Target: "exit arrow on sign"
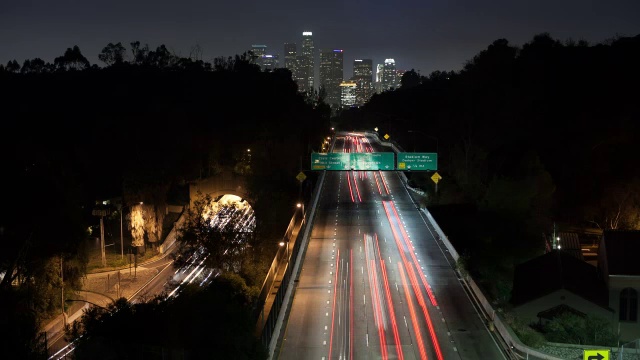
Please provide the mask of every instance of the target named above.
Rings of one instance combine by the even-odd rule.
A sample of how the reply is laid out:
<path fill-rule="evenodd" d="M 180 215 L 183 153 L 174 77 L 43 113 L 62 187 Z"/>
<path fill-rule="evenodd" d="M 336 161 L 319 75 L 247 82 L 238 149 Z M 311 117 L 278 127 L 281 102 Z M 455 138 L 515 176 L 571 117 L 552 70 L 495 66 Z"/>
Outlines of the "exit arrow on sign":
<path fill-rule="evenodd" d="M 608 350 L 584 350 L 584 353 L 583 360 L 609 360 L 610 351 Z"/>

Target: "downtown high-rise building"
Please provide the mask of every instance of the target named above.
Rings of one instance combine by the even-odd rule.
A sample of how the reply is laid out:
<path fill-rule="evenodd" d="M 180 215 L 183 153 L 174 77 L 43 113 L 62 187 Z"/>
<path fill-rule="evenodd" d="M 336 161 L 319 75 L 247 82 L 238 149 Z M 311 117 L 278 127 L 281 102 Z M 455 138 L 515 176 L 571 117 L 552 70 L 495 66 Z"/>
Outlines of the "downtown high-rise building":
<path fill-rule="evenodd" d="M 306 89 L 308 81 L 306 73 L 301 71 L 301 67 L 304 62 L 303 56 L 299 55 L 297 51 L 297 47 L 296 43 L 284 43 L 284 67 L 290 70 L 292 75 L 292 79 L 297 85 L 299 91 L 304 91 Z"/>
<path fill-rule="evenodd" d="M 390 90 L 396 88 L 398 83 L 397 78 L 397 72 L 395 63 L 395 59 L 385 59 L 383 67 L 382 82 L 381 86 L 383 91 Z"/>
<path fill-rule="evenodd" d="M 395 88 L 398 89 L 401 87 L 401 81 L 403 76 L 406 71 L 407 70 L 397 69 L 396 72 L 396 84 Z"/>
<path fill-rule="evenodd" d="M 301 47 L 301 53 L 299 58 L 299 66 L 298 70 L 299 74 L 298 78 L 307 80 L 299 84 L 299 91 L 303 92 L 310 93 L 314 90 L 315 67 L 314 54 L 314 46 L 312 32 L 304 31 Z"/>
<path fill-rule="evenodd" d="M 265 45 L 252 45 L 251 48 L 250 53 L 251 51 L 250 57 L 252 61 L 262 69 L 262 58 L 267 52 L 266 53 L 267 46 Z"/>
<path fill-rule="evenodd" d="M 347 109 L 348 108 L 360 106 L 356 103 L 357 101 L 357 95 L 358 85 L 356 81 L 350 80 L 348 81 L 344 81 L 340 83 L 341 95 L 341 108 Z"/>
<path fill-rule="evenodd" d="M 276 53 L 276 55 L 268 54 L 266 54 L 261 56 L 261 67 L 262 71 L 272 71 L 278 68 L 279 68 L 279 57 Z"/>
<path fill-rule="evenodd" d="M 356 83 L 355 96 L 355 105 L 360 106 L 364 105 L 369 100 L 373 94 L 373 67 L 371 59 L 355 59 L 353 65 L 353 75 L 352 80 Z"/>
<path fill-rule="evenodd" d="M 379 93 L 383 92 L 383 88 L 382 87 L 383 81 L 384 65 L 382 64 L 377 64 L 376 68 L 375 79 L 374 92 Z"/>
<path fill-rule="evenodd" d="M 343 80 L 343 50 L 339 49 L 333 50 L 321 50 L 320 55 L 319 80 L 320 86 L 326 91 L 326 101 L 332 108 L 336 109 L 340 108 L 341 98 L 341 90 L 340 85 Z"/>
<path fill-rule="evenodd" d="M 295 75 L 297 67 L 296 63 L 297 51 L 297 47 L 295 43 L 284 43 L 284 67 L 290 70 L 294 74 L 293 78 L 295 81 Z"/>

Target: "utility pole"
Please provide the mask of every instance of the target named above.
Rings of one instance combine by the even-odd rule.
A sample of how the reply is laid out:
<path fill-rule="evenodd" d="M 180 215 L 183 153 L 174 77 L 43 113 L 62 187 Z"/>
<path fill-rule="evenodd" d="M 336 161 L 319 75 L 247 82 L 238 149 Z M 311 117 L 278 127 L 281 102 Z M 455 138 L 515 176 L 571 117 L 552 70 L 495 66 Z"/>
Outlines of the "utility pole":
<path fill-rule="evenodd" d="M 101 248 L 102 266 L 106 268 L 106 258 L 105 249 L 104 230 L 104 216 L 100 216 L 100 226 L 101 244 Z"/>
<path fill-rule="evenodd" d="M 101 246 L 102 266 L 105 267 L 106 265 L 105 243 L 104 238 L 104 217 L 109 215 L 110 214 L 110 210 L 109 209 L 99 208 L 94 208 L 92 212 L 93 217 L 94 216 L 99 216 L 100 218 L 100 226 L 101 242 Z"/>
<path fill-rule="evenodd" d="M 66 317 L 64 309 L 65 304 L 64 295 L 64 284 L 63 263 L 63 256 L 61 253 L 60 258 L 60 264 L 61 284 L 61 310 L 63 317 L 63 325 L 67 326 L 66 325 Z"/>
<path fill-rule="evenodd" d="M 124 257 L 123 252 L 123 218 L 124 202 L 121 206 L 120 213 L 120 225 L 121 249 L 121 259 L 122 261 Z"/>

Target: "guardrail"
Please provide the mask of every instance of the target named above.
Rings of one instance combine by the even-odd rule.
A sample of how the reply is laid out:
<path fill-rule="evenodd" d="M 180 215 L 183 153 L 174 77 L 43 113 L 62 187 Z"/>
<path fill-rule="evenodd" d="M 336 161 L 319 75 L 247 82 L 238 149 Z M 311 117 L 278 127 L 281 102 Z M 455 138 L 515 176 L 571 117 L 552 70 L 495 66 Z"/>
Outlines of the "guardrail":
<path fill-rule="evenodd" d="M 279 271 L 283 259 L 286 255 L 286 248 L 280 246 L 270 266 L 262 286 L 260 294 L 258 298 L 258 303 L 262 305 L 262 308 L 257 328 L 257 333 L 261 334 L 265 325 L 264 310 L 268 296 L 273 287 L 274 282 Z M 297 240 L 291 238 L 298 216 L 299 212 L 296 211 L 292 217 L 283 237 L 283 240 L 294 244 L 294 248 Z"/>
<path fill-rule="evenodd" d="M 301 226 L 294 243 L 290 258 L 294 262 L 287 265 L 286 269 L 282 278 L 281 285 L 276 293 L 268 315 L 264 321 L 264 325 L 260 334 L 261 341 L 269 350 L 270 357 L 273 354 L 282 326 L 287 309 L 290 304 L 291 295 L 293 290 L 294 282 L 297 279 L 306 250 L 310 229 L 312 229 L 316 206 L 319 200 L 320 191 L 324 182 L 325 172 L 323 172 L 313 190 L 312 201 L 307 211 L 308 215 L 301 224 Z"/>
<path fill-rule="evenodd" d="M 181 215 L 175 223 L 171 230 L 167 235 L 165 239 L 161 245 L 160 245 L 158 250 L 160 254 L 163 254 L 174 245 L 175 245 L 177 232 L 178 230 L 185 221 L 186 212 L 186 206 L 182 208 Z"/>

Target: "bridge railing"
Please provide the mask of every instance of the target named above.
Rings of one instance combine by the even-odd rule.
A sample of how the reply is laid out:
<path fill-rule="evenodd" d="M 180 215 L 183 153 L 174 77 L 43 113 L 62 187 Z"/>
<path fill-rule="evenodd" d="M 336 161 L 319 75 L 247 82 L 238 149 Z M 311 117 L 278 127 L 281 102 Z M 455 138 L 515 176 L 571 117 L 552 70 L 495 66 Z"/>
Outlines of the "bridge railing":
<path fill-rule="evenodd" d="M 303 260 L 310 229 L 312 228 L 316 205 L 319 199 L 320 190 L 324 181 L 324 172 L 319 178 L 314 187 L 311 198 L 311 204 L 307 207 L 307 211 L 303 214 L 304 218 L 300 220 L 299 230 L 293 242 L 293 247 L 289 255 L 290 261 L 286 262 L 283 276 L 278 289 L 272 300 L 268 293 L 267 296 L 271 304 L 267 316 L 260 319 L 259 327 L 261 327 L 259 333 L 261 341 L 265 346 L 269 348 L 269 353 L 272 354 L 282 325 L 284 316 L 287 310 L 290 300 L 293 284 L 292 278 L 296 278 L 298 276 L 301 263 Z"/>
<path fill-rule="evenodd" d="M 258 300 L 258 304 L 265 304 L 267 298 L 273 287 L 274 281 L 281 265 L 282 261 L 286 256 L 286 248 L 280 246 L 270 266 L 262 286 Z M 282 241 L 294 243 L 297 239 L 292 239 L 291 237 L 299 217 L 299 212 L 295 212 L 291 219 L 284 236 Z M 264 305 L 260 317 L 260 322 L 263 322 L 264 315 Z M 262 326 L 258 325 L 258 331 L 262 330 L 263 323 Z"/>

